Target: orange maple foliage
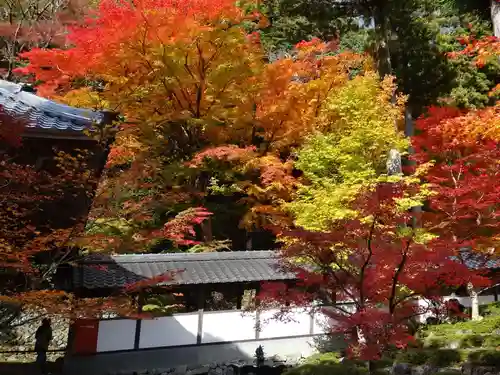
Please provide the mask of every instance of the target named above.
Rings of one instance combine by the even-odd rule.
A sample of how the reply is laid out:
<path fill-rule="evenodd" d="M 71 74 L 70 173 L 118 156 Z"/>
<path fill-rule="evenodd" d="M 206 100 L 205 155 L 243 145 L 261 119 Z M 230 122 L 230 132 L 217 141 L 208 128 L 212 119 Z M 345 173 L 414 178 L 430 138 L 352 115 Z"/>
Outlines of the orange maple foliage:
<path fill-rule="evenodd" d="M 473 58 L 473 62 L 479 67 L 484 67 L 488 61 L 495 59 L 498 60 L 500 55 L 500 38 L 493 36 L 489 36 L 478 39 L 473 35 L 472 35 L 458 39 L 459 41 L 464 47 L 462 51 L 449 53 L 449 57 L 453 58 L 459 55 L 465 55 Z M 493 88 L 489 94 L 491 96 L 496 95 L 500 90 L 500 83 L 497 86 Z"/>

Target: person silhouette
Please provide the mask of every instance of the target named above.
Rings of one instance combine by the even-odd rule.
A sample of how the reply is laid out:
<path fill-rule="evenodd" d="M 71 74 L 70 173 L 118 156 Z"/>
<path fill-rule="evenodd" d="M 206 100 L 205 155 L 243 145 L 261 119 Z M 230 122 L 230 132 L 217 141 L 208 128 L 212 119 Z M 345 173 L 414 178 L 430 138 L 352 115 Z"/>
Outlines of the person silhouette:
<path fill-rule="evenodd" d="M 37 354 L 36 362 L 42 375 L 48 375 L 47 362 L 47 353 L 50 343 L 52 339 L 52 333 L 51 322 L 49 318 L 44 318 L 41 325 L 37 330 L 35 336 L 36 341 L 35 344 L 35 350 Z"/>

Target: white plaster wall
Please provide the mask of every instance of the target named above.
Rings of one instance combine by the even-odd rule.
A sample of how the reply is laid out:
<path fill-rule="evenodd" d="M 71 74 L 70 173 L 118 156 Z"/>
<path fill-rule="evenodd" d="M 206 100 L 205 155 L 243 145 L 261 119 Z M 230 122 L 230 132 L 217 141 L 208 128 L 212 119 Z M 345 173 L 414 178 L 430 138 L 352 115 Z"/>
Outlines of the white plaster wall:
<path fill-rule="evenodd" d="M 188 313 L 142 321 L 139 347 L 140 349 L 147 348 L 185 345 L 196 344 L 197 340 L 198 324 L 198 313 Z"/>
<path fill-rule="evenodd" d="M 260 316 L 260 324 L 261 328 L 260 335 L 260 339 L 271 338 L 275 338 L 300 335 L 310 335 L 310 326 L 311 322 L 310 314 L 306 311 L 298 309 L 293 309 L 291 313 L 287 315 L 283 321 L 274 318 L 277 312 L 278 314 L 280 310 L 271 310 L 262 312 Z"/>
<path fill-rule="evenodd" d="M 99 322 L 98 338 L 97 343 L 97 352 L 101 352 L 123 350 L 129 350 L 134 348 L 136 320 L 120 319 L 118 320 L 103 320 Z"/>
<path fill-rule="evenodd" d="M 331 319 L 327 316 L 324 314 L 320 312 L 315 312 L 314 317 L 314 318 L 313 334 L 328 333 L 331 329 Z"/>
<path fill-rule="evenodd" d="M 255 327 L 256 323 L 255 318 L 255 312 L 247 313 L 240 311 L 228 311 L 224 312 L 212 312 L 203 314 L 202 339 L 202 343 L 226 342 L 230 341 L 247 340 L 255 339 Z"/>

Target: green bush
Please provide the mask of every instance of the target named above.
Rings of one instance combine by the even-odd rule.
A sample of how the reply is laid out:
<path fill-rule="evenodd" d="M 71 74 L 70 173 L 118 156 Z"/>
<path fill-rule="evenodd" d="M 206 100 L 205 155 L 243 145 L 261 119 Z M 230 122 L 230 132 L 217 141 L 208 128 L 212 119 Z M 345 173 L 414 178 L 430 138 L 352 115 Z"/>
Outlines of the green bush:
<path fill-rule="evenodd" d="M 340 354 L 336 352 L 326 352 L 328 353 L 323 353 L 315 354 L 305 359 L 305 364 L 338 364 L 340 360 Z"/>
<path fill-rule="evenodd" d="M 489 366 L 500 366 L 500 351 L 492 350 L 477 350 L 479 351 L 474 351 L 469 354 L 469 361 L 475 364 Z"/>
<path fill-rule="evenodd" d="M 442 336 L 431 335 L 424 339 L 424 346 L 425 348 L 429 348 L 438 349 L 443 348 L 451 341 L 448 337 Z"/>
<path fill-rule="evenodd" d="M 482 316 L 500 316 L 500 302 L 496 302 L 491 304 L 485 305 L 483 305 L 479 307 L 479 311 Z"/>
<path fill-rule="evenodd" d="M 437 373 L 440 375 L 461 375 L 461 371 L 459 370 L 446 370 L 441 372 Z"/>
<path fill-rule="evenodd" d="M 446 367 L 454 364 L 461 363 L 462 357 L 459 351 L 451 349 L 439 349 L 441 350 L 436 350 L 432 352 L 429 359 L 429 363 L 438 367 Z"/>
<path fill-rule="evenodd" d="M 396 361 L 394 362 L 401 363 L 406 363 L 416 365 L 422 365 L 428 362 L 430 358 L 430 352 L 426 350 L 408 350 L 399 353 L 396 357 Z"/>
<path fill-rule="evenodd" d="M 435 336 L 448 337 L 463 334 L 474 334 L 478 335 L 485 334 L 489 334 L 496 329 L 500 329 L 500 315 L 493 315 L 485 317 L 482 321 L 470 321 L 460 322 L 453 324 L 448 323 L 430 326 L 427 326 L 419 332 L 421 338 L 426 338 L 430 336 Z"/>
<path fill-rule="evenodd" d="M 485 347 L 495 348 L 500 346 L 500 335 L 487 335 L 489 336 L 485 336 L 482 346 Z"/>
<path fill-rule="evenodd" d="M 328 362 L 310 363 L 305 363 L 297 367 L 289 369 L 285 371 L 284 375 L 367 375 L 369 370 L 365 367 L 360 367 L 338 363 Z"/>
<path fill-rule="evenodd" d="M 285 375 L 362 375 L 366 375 L 368 372 L 364 362 L 354 361 L 345 361 L 339 364 L 340 354 L 336 352 L 328 352 L 313 355 L 307 358 L 303 364 L 291 369 L 286 370 Z"/>
<path fill-rule="evenodd" d="M 406 363 L 410 364 L 417 365 L 431 364 L 438 367 L 444 367 L 459 363 L 462 361 L 462 355 L 460 351 L 451 349 L 440 349 L 432 350 L 426 349 L 428 350 L 408 350 L 400 353 L 396 358 L 396 362 L 401 363 Z"/>
<path fill-rule="evenodd" d="M 472 335 L 467 335 L 461 338 L 460 343 L 460 347 L 463 348 L 474 348 L 481 347 L 485 341 L 485 337 L 481 335 L 474 334 Z"/>

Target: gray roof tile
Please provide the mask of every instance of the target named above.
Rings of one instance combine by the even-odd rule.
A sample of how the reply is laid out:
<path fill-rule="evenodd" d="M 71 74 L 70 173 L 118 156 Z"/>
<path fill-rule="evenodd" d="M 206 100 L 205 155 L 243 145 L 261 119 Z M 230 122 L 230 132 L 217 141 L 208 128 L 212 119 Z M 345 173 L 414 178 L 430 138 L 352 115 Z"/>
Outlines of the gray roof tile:
<path fill-rule="evenodd" d="M 120 288 L 141 281 L 175 272 L 174 280 L 164 283 L 168 284 L 206 284 L 280 280 L 295 279 L 295 274 L 281 270 L 276 251 L 236 251 L 234 252 L 206 253 L 187 253 L 130 255 L 96 256 L 88 257 L 82 261 L 79 267 L 74 270 L 73 278 L 74 286 L 90 289 L 105 288 Z"/>
<path fill-rule="evenodd" d="M 27 129 L 60 131 L 81 132 L 85 129 L 90 128 L 93 123 L 101 123 L 104 119 L 103 113 L 87 109 L 81 109 L 57 103 L 28 92 L 22 91 L 22 86 L 8 81 L 0 80 L 0 105 L 6 113 L 16 118 L 24 120 Z"/>

